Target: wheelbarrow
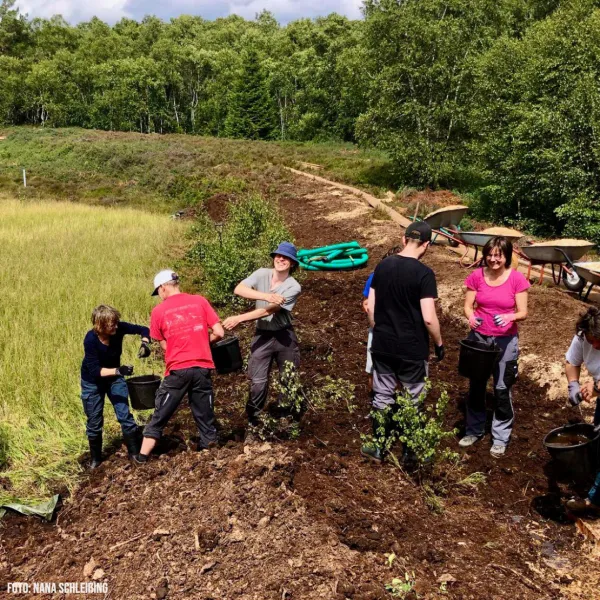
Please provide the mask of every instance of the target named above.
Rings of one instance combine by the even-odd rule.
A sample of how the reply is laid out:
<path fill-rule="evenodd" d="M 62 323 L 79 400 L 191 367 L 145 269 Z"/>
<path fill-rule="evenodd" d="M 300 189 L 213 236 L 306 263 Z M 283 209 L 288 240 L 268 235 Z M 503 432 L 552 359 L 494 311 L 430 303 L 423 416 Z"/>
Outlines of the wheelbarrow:
<path fill-rule="evenodd" d="M 594 286 L 600 286 L 600 262 L 597 261 L 593 262 L 577 262 L 573 264 L 574 269 L 579 277 L 583 281 L 583 285 L 579 288 L 579 294 L 583 299 L 587 300 Z M 586 293 L 583 296 L 583 290 L 587 282 L 590 284 Z"/>
<path fill-rule="evenodd" d="M 550 264 L 552 268 L 552 274 L 555 284 L 559 286 L 561 279 L 566 287 L 571 291 L 580 292 L 585 286 L 586 282 L 582 279 L 574 268 L 573 263 L 582 257 L 593 248 L 595 244 L 582 240 L 554 240 L 555 246 L 548 242 L 523 246 L 520 249 L 519 255 L 529 262 L 527 279 L 530 279 L 532 265 L 542 265 L 538 283 L 542 284 L 545 265 Z M 558 273 L 555 271 L 558 264 Z"/>
<path fill-rule="evenodd" d="M 468 210 L 468 207 L 463 205 L 453 205 L 441 208 L 425 216 L 422 220 L 430 225 L 434 233 L 432 241 L 434 243 L 438 235 L 447 239 L 449 244 L 455 247 L 462 243 L 457 237 L 459 230 L 459 224 Z"/>
<path fill-rule="evenodd" d="M 457 233 L 457 237 L 463 242 L 466 247 L 465 254 L 461 257 L 460 262 L 461 266 L 468 267 L 474 266 L 478 261 L 478 255 L 479 249 L 485 246 L 489 240 L 499 236 L 500 235 L 495 233 L 475 232 L 463 232 L 461 231 Z M 471 264 L 464 264 L 464 260 L 468 253 L 469 246 L 473 246 L 475 249 L 475 253 L 473 261 Z M 513 243 L 524 236 L 519 232 L 515 232 L 515 235 L 501 235 Z"/>

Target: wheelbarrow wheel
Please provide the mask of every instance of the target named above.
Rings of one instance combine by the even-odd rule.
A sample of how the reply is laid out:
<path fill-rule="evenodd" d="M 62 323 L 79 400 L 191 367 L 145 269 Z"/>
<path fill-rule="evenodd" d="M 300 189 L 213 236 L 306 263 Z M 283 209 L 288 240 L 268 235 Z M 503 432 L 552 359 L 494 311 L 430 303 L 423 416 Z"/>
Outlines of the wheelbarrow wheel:
<path fill-rule="evenodd" d="M 451 247 L 458 247 L 459 245 L 459 244 L 456 240 L 448 238 L 448 245 Z"/>
<path fill-rule="evenodd" d="M 580 292 L 584 288 L 586 284 L 586 280 L 581 277 L 577 274 L 575 270 L 567 271 L 563 269 L 562 276 L 563 282 L 566 288 L 571 291 L 576 292 Z"/>

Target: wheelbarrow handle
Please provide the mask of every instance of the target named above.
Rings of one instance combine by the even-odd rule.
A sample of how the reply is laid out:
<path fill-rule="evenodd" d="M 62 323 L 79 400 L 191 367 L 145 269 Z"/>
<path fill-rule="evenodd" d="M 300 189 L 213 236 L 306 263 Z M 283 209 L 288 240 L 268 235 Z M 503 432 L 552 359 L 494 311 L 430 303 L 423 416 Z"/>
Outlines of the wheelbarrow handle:
<path fill-rule="evenodd" d="M 556 247 L 554 249 L 560 252 L 565 258 L 565 260 L 568 266 L 572 269 L 574 269 L 574 267 L 573 263 L 564 250 L 560 248 Z"/>

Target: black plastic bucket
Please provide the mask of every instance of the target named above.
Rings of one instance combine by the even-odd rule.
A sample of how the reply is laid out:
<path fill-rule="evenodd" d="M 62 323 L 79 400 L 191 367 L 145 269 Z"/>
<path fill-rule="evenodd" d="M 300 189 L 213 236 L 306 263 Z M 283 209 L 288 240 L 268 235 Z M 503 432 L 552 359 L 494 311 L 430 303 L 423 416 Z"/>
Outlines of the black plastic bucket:
<path fill-rule="evenodd" d="M 598 454 L 600 446 L 600 431 L 595 433 L 593 424 L 579 423 L 578 424 L 568 425 L 553 430 L 544 437 L 544 445 L 560 471 L 574 480 L 582 481 L 594 475 L 598 467 Z"/>
<path fill-rule="evenodd" d="M 154 375 L 139 376 L 131 377 L 126 380 L 131 406 L 137 410 L 142 410 L 153 409 L 155 406 L 155 396 L 161 382 L 161 377 Z"/>
<path fill-rule="evenodd" d="M 243 362 L 238 337 L 232 337 L 223 339 L 211 345 L 212 357 L 218 374 L 226 374 L 240 370 L 243 366 Z"/>
<path fill-rule="evenodd" d="M 460 349 L 458 369 L 459 373 L 465 377 L 476 380 L 487 380 L 490 376 L 503 351 L 495 345 L 491 345 L 485 342 L 467 339 L 460 341 Z"/>

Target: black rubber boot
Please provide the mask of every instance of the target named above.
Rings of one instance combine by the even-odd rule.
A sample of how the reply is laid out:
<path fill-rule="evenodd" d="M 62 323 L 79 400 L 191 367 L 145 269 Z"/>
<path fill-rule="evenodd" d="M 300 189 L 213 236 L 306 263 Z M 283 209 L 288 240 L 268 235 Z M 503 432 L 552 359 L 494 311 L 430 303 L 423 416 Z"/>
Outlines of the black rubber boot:
<path fill-rule="evenodd" d="M 124 441 L 128 451 L 129 457 L 132 458 L 139 454 L 141 448 L 142 438 L 138 430 L 133 434 L 123 436 Z"/>
<path fill-rule="evenodd" d="M 90 450 L 91 463 L 90 464 L 90 469 L 95 469 L 101 465 L 102 459 L 102 435 L 94 437 L 88 438 Z"/>
<path fill-rule="evenodd" d="M 366 444 L 361 447 L 361 454 L 367 458 L 375 462 L 382 463 L 384 456 L 384 454 L 381 448 L 374 441 Z M 380 424 L 375 418 L 371 417 L 372 421 L 372 425 L 373 435 L 374 440 L 378 438 L 377 428 L 378 430 Z M 387 431 L 388 424 L 386 419 L 384 425 Z"/>

